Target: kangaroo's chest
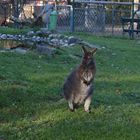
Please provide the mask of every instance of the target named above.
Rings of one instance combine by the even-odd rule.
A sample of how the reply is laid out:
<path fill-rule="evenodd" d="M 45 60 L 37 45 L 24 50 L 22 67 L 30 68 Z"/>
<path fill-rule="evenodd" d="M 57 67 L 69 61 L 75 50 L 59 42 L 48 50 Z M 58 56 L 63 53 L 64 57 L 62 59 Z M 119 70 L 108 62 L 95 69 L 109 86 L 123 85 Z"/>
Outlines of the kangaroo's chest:
<path fill-rule="evenodd" d="M 90 70 L 90 72 L 84 72 L 82 75 L 83 79 L 88 82 L 93 78 L 93 74 Z M 82 84 L 82 83 L 81 82 L 81 84 Z M 84 85 L 83 84 L 83 86 L 84 86 Z"/>
<path fill-rule="evenodd" d="M 80 93 L 80 95 L 86 95 L 84 96 L 88 95 L 92 85 L 90 83 L 89 85 L 85 84 L 82 80 L 81 82 Z"/>
<path fill-rule="evenodd" d="M 81 89 L 79 89 L 79 93 L 77 93 L 75 97 L 75 101 L 73 102 L 78 103 L 80 104 L 83 103 L 89 94 L 91 90 L 92 86 L 92 84 L 88 85 L 87 86 L 84 82 L 83 84 L 83 81 L 81 81 L 81 84 L 79 88 Z"/>

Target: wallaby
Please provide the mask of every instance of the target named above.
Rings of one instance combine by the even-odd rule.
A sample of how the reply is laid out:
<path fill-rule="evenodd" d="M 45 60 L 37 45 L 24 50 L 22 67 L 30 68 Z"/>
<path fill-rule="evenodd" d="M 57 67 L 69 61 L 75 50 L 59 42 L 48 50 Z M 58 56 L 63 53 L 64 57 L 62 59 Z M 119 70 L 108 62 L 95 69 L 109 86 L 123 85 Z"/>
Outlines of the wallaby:
<path fill-rule="evenodd" d="M 73 111 L 81 104 L 84 103 L 84 109 L 86 112 L 90 112 L 90 106 L 92 98 L 92 94 L 94 89 L 92 82 L 93 81 L 95 76 L 96 70 L 95 62 L 93 56 L 96 53 L 97 49 L 98 48 L 91 49 L 93 50 L 89 51 L 83 46 L 82 47 L 84 54 L 81 64 L 75 69 L 71 72 L 64 84 L 63 89 L 63 94 L 64 98 L 68 101 L 69 108 L 72 112 Z"/>

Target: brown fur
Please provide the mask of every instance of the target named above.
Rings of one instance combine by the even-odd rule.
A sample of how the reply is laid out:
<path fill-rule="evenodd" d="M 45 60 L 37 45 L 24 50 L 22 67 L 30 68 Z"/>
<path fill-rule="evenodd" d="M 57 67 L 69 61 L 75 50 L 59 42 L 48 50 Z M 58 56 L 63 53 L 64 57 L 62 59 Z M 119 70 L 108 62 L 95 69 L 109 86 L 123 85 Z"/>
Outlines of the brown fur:
<path fill-rule="evenodd" d="M 71 72 L 64 84 L 63 89 L 63 93 L 66 100 L 68 101 L 70 110 L 74 111 L 75 107 L 76 106 L 82 103 L 85 103 L 84 108 L 85 106 L 85 111 L 89 112 L 89 106 L 91 101 L 93 89 L 94 89 L 93 86 L 92 82 L 94 79 L 96 71 L 96 68 L 95 63 L 93 57 L 92 57 L 94 53 L 95 53 L 97 49 L 93 49 L 92 51 L 87 51 L 83 46 L 84 55 L 82 61 L 82 63 L 75 69 Z"/>

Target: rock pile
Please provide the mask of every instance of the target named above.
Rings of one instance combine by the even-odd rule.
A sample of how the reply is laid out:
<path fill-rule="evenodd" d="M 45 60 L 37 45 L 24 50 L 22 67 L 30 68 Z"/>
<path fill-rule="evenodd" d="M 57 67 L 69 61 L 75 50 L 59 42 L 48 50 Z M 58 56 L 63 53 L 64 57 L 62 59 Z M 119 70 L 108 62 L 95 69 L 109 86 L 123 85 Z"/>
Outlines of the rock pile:
<path fill-rule="evenodd" d="M 2 34 L 0 32 L 0 39 L 3 40 L 14 40 L 21 41 L 31 44 L 35 43 L 38 44 L 38 43 L 47 44 L 54 47 L 65 47 L 74 45 L 78 43 L 79 41 L 80 43 L 80 39 L 76 38 L 72 36 L 69 37 L 61 34 L 55 33 L 51 33 L 50 31 L 46 31 L 42 29 L 40 30 L 35 32 L 33 31 L 29 31 L 27 34 L 23 35 L 18 35 Z"/>
<path fill-rule="evenodd" d="M 68 36 L 57 33 L 53 33 L 49 31 L 44 28 L 43 28 L 38 31 L 30 31 L 24 35 L 18 35 L 2 34 L 0 32 L 0 40 L 14 40 L 23 42 L 23 43 L 28 45 L 32 45 L 36 47 L 38 52 L 43 53 L 53 54 L 52 52 L 56 49 L 54 48 L 65 47 L 69 47 L 78 44 L 90 47 L 96 47 L 80 39 L 73 36 Z"/>

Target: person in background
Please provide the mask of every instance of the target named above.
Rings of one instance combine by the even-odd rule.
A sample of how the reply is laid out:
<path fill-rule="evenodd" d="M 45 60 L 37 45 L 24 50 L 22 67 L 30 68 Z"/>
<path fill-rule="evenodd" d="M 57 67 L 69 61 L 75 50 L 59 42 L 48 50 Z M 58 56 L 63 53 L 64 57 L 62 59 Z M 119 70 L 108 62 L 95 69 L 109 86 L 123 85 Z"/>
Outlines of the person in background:
<path fill-rule="evenodd" d="M 46 24 L 45 25 L 47 29 L 50 21 L 50 15 L 53 10 L 55 6 L 55 1 L 51 0 L 50 1 L 46 1 L 46 3 L 43 9 L 39 15 L 36 17 L 38 18 L 42 17 L 42 21 Z"/>

